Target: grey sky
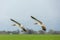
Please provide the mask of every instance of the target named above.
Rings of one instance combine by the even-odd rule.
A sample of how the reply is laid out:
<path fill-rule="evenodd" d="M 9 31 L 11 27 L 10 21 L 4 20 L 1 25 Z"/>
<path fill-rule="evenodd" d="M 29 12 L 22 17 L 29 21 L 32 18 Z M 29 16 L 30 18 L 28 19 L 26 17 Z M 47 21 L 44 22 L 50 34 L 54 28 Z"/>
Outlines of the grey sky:
<path fill-rule="evenodd" d="M 0 0 L 0 30 L 10 30 L 14 29 L 15 31 L 16 27 L 13 27 L 11 26 L 12 22 L 8 19 L 12 18 L 23 24 L 25 27 L 34 29 L 39 30 L 41 30 L 39 26 L 37 27 L 38 26 L 33 24 L 34 22 L 35 21 L 30 18 L 31 15 L 35 17 L 45 23 L 47 27 L 47 30 L 51 29 L 56 30 L 60 30 L 60 20 L 59 22 L 60 18 L 60 0 Z M 32 24 L 32 22 L 33 22 L 33 23 Z"/>

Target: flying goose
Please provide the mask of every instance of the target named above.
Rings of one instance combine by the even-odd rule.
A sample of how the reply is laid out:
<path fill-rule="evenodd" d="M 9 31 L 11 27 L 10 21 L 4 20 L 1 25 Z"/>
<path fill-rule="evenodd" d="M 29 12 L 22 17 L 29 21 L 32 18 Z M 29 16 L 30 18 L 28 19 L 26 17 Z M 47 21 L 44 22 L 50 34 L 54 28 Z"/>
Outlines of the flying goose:
<path fill-rule="evenodd" d="M 36 17 L 31 16 L 32 20 L 33 19 L 38 23 L 34 23 L 40 25 L 42 28 L 42 30 L 46 31 L 46 27 L 42 22 L 35 18 Z"/>
<path fill-rule="evenodd" d="M 21 28 L 22 30 L 26 32 L 27 31 L 21 23 L 19 23 L 16 21 L 12 19 L 9 19 L 15 23 L 14 25 L 13 23 L 13 26 L 17 26 Z"/>

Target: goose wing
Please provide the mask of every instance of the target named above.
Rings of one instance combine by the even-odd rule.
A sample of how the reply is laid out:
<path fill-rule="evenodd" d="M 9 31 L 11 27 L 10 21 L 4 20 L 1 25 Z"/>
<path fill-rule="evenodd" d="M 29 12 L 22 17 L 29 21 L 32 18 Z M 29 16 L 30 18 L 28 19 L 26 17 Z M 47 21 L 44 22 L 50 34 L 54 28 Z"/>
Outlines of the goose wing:
<path fill-rule="evenodd" d="M 12 19 L 10 19 L 10 20 L 19 25 L 22 25 L 16 21 Z"/>
<path fill-rule="evenodd" d="M 31 16 L 31 18 L 38 22 L 38 23 L 43 24 L 42 22 L 35 18 L 36 17 Z"/>

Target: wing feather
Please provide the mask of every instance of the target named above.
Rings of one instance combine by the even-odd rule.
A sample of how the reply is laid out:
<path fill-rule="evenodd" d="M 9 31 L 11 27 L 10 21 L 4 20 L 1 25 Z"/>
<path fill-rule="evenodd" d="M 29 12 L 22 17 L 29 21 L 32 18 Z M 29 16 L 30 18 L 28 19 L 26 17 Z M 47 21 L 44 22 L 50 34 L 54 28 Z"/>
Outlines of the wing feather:
<path fill-rule="evenodd" d="M 9 19 L 19 25 L 22 25 L 16 21 L 12 19 Z"/>
<path fill-rule="evenodd" d="M 31 16 L 31 18 L 37 21 L 38 23 L 43 24 L 42 22 L 35 18 L 36 17 Z"/>

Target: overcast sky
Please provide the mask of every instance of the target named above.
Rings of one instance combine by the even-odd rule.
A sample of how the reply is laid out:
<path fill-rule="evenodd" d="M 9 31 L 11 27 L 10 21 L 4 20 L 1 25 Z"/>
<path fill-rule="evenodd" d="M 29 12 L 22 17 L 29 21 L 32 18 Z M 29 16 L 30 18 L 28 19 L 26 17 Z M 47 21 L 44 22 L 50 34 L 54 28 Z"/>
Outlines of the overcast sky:
<path fill-rule="evenodd" d="M 41 30 L 41 27 L 37 25 L 34 25 L 35 21 L 30 18 L 31 15 L 42 21 L 46 26 L 47 28 L 47 30 L 53 29 L 54 30 L 60 30 L 60 0 L 0 0 L 0 30 L 16 30 L 20 28 L 12 26 L 10 26 L 14 23 L 10 21 L 10 18 L 12 18 L 21 23 L 25 26 L 24 27 L 35 30 Z"/>

